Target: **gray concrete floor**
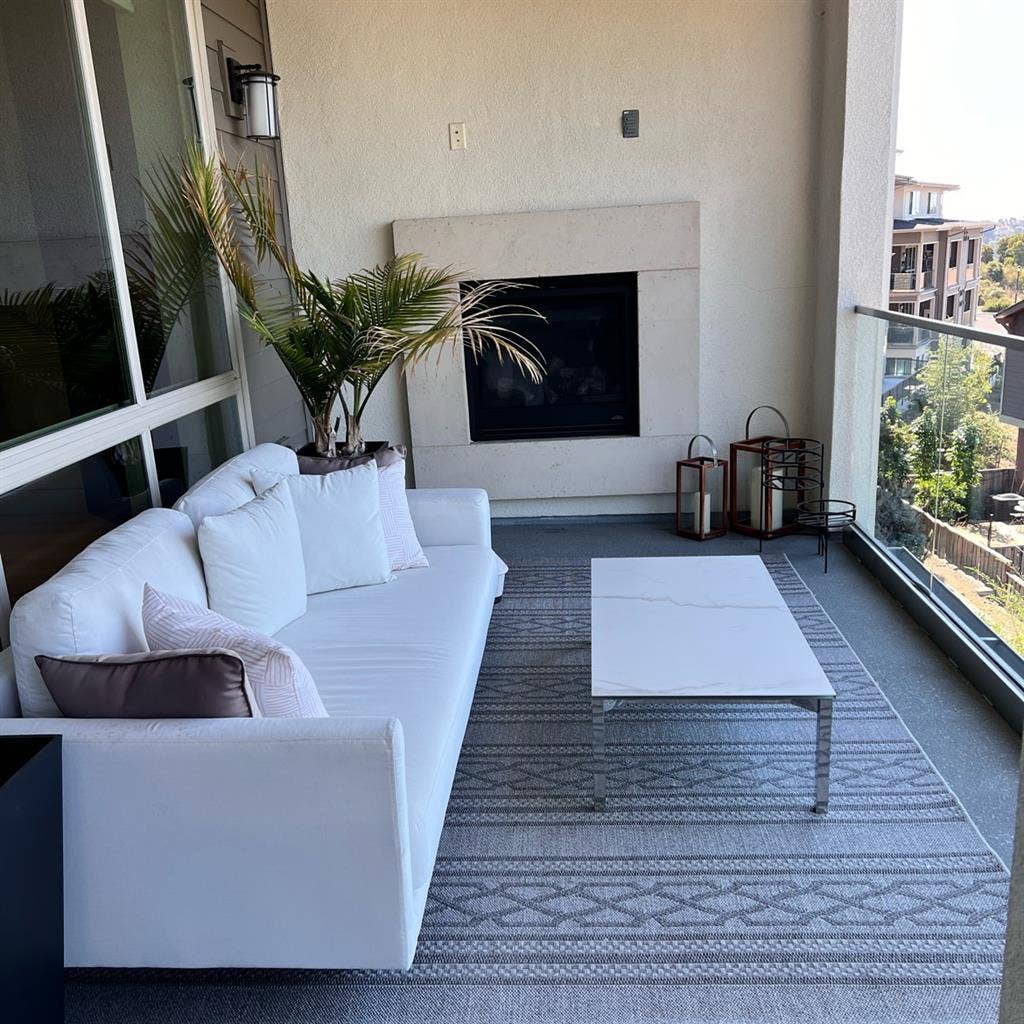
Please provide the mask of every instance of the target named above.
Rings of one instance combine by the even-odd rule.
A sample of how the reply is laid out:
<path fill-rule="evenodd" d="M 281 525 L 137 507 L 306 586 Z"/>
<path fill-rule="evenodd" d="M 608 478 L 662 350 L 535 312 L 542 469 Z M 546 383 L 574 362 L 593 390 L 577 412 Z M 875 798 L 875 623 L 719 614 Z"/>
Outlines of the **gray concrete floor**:
<path fill-rule="evenodd" d="M 984 837 L 1006 864 L 1011 862 L 1021 742 L 1017 735 L 861 563 L 840 544 L 831 546 L 829 573 L 824 575 L 813 536 L 794 536 L 770 542 L 765 550 L 784 551 L 866 666 L 944 778 L 961 801 Z M 494 521 L 493 546 L 508 563 L 546 557 L 611 557 L 620 556 L 757 553 L 757 541 L 734 534 L 703 544 L 675 536 L 670 517 L 628 516 Z"/>

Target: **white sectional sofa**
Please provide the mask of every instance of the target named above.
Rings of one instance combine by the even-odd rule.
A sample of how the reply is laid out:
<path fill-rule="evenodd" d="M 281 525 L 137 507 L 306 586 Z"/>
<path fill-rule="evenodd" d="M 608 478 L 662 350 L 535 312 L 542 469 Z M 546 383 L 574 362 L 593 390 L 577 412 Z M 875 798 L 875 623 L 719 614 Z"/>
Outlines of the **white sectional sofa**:
<path fill-rule="evenodd" d="M 205 605 L 206 597 L 194 526 L 205 515 L 229 511 L 254 497 L 249 476 L 254 466 L 298 472 L 294 453 L 277 445 L 262 445 L 231 460 L 192 488 L 173 509 L 150 509 L 95 542 L 56 576 L 19 601 L 12 612 L 12 646 L 0 657 L 0 734 L 62 734 L 64 751 L 65 955 L 68 966 L 407 968 L 411 964 L 494 601 L 500 595 L 505 567 L 491 549 L 488 495 L 480 490 L 411 490 L 408 503 L 431 567 L 405 571 L 392 583 L 310 596 L 307 614 L 276 634 L 309 666 L 331 717 L 326 719 L 94 720 L 20 717 L 15 679 L 36 672 L 35 653 L 127 652 L 146 649 L 140 628 L 143 583 Z"/>

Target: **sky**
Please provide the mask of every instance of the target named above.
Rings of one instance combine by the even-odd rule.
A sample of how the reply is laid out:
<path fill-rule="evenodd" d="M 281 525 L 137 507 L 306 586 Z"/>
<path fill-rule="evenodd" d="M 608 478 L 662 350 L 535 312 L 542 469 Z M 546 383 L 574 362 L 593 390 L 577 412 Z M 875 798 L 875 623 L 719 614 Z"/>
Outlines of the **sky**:
<path fill-rule="evenodd" d="M 1024 0 L 905 0 L 897 141 L 896 171 L 923 180 L 961 184 L 961 190 L 946 195 L 943 215 L 968 218 L 1024 217 L 1024 32 Z"/>

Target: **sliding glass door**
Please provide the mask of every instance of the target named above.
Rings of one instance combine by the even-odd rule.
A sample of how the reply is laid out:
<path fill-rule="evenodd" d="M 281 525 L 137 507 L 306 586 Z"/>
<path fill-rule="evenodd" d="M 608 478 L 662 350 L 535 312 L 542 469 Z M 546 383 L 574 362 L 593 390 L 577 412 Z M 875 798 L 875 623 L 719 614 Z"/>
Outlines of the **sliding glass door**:
<path fill-rule="evenodd" d="M 146 395 L 153 395 L 227 371 L 231 368 L 226 322 L 217 274 L 204 238 L 159 230 L 145 198 L 167 163 L 179 161 L 187 144 L 199 136 L 194 80 L 189 62 L 186 26 L 180 0 L 152 0 L 126 7 L 103 0 L 85 0 L 90 47 L 128 283 L 135 337 Z"/>
<path fill-rule="evenodd" d="M 167 229 L 146 200 L 162 168 L 174 164 L 197 137 L 211 147 L 215 131 L 196 0 L 5 0 L 0 6 L 0 133 L 5 155 L 0 162 L 0 218 L 0 642 L 4 637 L 8 606 L 97 536 L 149 504 L 169 504 L 202 472 L 252 441 L 241 387 L 241 350 L 232 300 L 202 235 Z"/>
<path fill-rule="evenodd" d="M 79 419 L 119 408 L 133 401 L 126 360 L 126 345 L 113 284 L 110 244 L 106 233 L 85 105 L 71 31 L 60 0 L 6 0 L 0 7 L 0 131 L 5 155 L 0 162 L 0 240 L 0 445 L 6 446 Z"/>

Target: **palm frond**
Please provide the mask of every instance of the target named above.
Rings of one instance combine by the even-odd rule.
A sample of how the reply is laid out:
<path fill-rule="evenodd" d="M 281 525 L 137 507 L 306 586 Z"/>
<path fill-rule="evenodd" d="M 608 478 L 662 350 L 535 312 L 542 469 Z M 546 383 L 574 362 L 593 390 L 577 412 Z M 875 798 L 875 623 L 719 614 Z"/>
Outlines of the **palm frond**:
<path fill-rule="evenodd" d="M 214 158 L 207 158 L 197 143 L 193 143 L 186 153 L 181 176 L 181 185 L 183 197 L 207 235 L 218 257 L 242 302 L 250 308 L 255 308 L 257 287 L 253 270 L 245 256 L 232 201 L 219 166 Z"/>
<path fill-rule="evenodd" d="M 241 315 L 256 334 L 278 352 L 318 427 L 330 423 L 332 407 L 339 397 L 357 418 L 389 367 L 397 361 L 408 370 L 430 354 L 462 345 L 478 357 L 486 349 L 494 350 L 500 360 L 509 360 L 534 382 L 541 379 L 543 359 L 537 348 L 511 325 L 518 318 L 540 316 L 526 305 L 495 303 L 495 295 L 513 286 L 493 281 L 465 288 L 460 284 L 467 276 L 450 267 L 428 268 L 417 254 L 404 254 L 336 281 L 299 268 L 290 250 L 279 241 L 273 182 L 265 172 L 206 158 L 195 145 L 186 154 L 177 182 L 172 183 L 165 166 L 160 183 L 152 189 L 152 205 L 161 209 L 159 222 L 168 239 L 151 256 L 173 295 L 197 271 L 186 250 L 197 230 L 205 235 L 235 288 Z M 281 269 L 289 285 L 288 295 L 267 298 L 247 252 L 251 250 L 257 263 L 269 255 Z"/>

